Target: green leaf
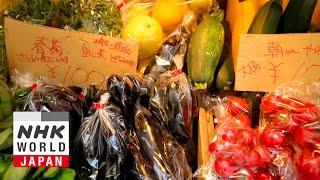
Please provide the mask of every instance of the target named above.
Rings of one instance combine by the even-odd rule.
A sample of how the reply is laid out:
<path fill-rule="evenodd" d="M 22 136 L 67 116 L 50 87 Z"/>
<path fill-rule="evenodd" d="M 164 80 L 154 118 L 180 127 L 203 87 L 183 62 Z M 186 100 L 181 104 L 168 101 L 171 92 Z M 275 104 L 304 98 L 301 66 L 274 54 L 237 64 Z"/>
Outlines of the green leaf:
<path fill-rule="evenodd" d="M 12 146 L 13 140 L 12 134 L 13 132 L 12 128 L 9 128 L 5 130 L 0 133 L 0 150 L 6 149 L 7 148 L 11 146 Z"/>
<path fill-rule="evenodd" d="M 68 168 L 64 168 L 66 169 L 62 169 L 62 170 L 55 178 L 55 179 L 60 180 L 74 180 L 76 176 L 76 171 L 72 169 Z"/>
<path fill-rule="evenodd" d="M 12 163 L 10 164 L 8 169 L 4 175 L 2 180 L 23 180 L 30 170 L 32 168 L 22 167 L 13 167 Z"/>
<path fill-rule="evenodd" d="M 41 173 L 47 169 L 45 168 L 38 168 L 36 172 L 32 175 L 31 179 L 33 179 L 38 178 Z"/>
<path fill-rule="evenodd" d="M 45 172 L 43 175 L 43 177 L 47 178 L 51 178 L 57 175 L 60 170 L 60 169 L 56 167 L 52 167 L 50 168 L 46 171 Z"/>

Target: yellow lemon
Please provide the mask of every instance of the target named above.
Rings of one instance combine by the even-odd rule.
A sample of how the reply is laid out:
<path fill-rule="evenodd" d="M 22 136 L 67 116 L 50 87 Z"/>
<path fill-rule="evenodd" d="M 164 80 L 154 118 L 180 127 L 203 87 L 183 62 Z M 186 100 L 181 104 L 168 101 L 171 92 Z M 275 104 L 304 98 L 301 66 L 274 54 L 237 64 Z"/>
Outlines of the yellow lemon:
<path fill-rule="evenodd" d="M 183 0 L 158 0 L 152 10 L 152 17 L 153 17 L 158 20 L 162 27 L 165 32 L 170 32 L 172 31 L 182 22 L 184 14 L 188 11 L 188 7 Z"/>
<path fill-rule="evenodd" d="M 129 19 L 124 31 L 123 37 L 126 39 L 130 39 L 135 40 L 139 42 L 139 59 L 144 59 L 149 57 L 155 54 L 161 46 L 164 37 L 161 25 L 159 23 L 157 20 L 147 15 L 138 15 Z"/>

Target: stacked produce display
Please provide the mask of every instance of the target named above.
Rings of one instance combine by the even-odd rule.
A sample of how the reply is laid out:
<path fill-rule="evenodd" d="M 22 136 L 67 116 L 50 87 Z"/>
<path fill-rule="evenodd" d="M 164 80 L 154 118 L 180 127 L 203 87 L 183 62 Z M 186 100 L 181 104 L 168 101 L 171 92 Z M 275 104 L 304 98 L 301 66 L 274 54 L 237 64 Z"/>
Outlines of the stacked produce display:
<path fill-rule="evenodd" d="M 234 0 L 125 0 L 18 0 L 14 2 L 0 2 L 0 84 L 0 179 L 7 180 L 16 179 L 162 179 L 182 180 L 195 178 L 216 179 L 280 179 L 289 180 L 320 179 L 320 83 L 291 82 L 280 86 L 271 92 L 242 92 L 234 90 L 236 62 L 238 57 L 239 36 L 244 33 L 253 34 L 307 33 L 320 32 L 319 14 L 320 4 L 317 0 L 246 0 L 242 1 Z M 8 72 L 8 63 L 6 47 L 4 18 L 8 17 L 32 24 L 73 31 L 84 32 L 139 42 L 137 73 L 124 75 L 114 74 L 106 77 L 104 82 L 87 86 L 76 84 L 68 86 L 49 77 L 37 76 L 31 73 Z M 12 157 L 13 135 L 13 111 L 24 112 L 69 112 L 70 160 L 70 167 L 66 168 L 53 167 L 47 168 L 13 167 Z M 206 131 L 198 129 L 199 117 L 199 109 L 205 109 L 214 119 L 214 131 L 209 144 L 204 147 L 199 140 Z M 198 153 L 199 147 L 208 149 L 209 158 L 199 165 Z"/>

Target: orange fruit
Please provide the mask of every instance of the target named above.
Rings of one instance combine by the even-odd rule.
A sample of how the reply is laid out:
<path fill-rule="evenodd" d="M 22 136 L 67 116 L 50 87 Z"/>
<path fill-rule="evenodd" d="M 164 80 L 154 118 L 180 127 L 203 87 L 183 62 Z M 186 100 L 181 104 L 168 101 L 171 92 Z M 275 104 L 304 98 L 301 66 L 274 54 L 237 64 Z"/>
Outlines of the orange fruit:
<path fill-rule="evenodd" d="M 152 10 L 152 17 L 154 17 L 160 23 L 162 27 L 165 32 L 170 32 L 174 30 L 182 21 L 184 16 L 188 10 L 188 7 L 184 0 L 158 0 Z"/>
<path fill-rule="evenodd" d="M 162 28 L 158 21 L 151 17 L 147 15 L 137 15 L 137 16 L 130 18 L 124 30 L 123 38 L 128 39 L 135 40 L 139 42 L 139 59 L 144 59 L 149 57 L 155 54 L 161 46 L 164 37 L 163 33 Z"/>

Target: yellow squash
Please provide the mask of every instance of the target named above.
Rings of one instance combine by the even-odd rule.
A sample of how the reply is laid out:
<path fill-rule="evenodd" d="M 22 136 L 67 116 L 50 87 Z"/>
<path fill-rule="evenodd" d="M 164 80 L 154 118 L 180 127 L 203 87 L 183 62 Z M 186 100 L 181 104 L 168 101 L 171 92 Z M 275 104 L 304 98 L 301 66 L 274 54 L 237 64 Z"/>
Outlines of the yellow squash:
<path fill-rule="evenodd" d="M 316 5 L 312 19 L 312 23 L 318 26 L 320 26 L 320 1 L 318 0 L 317 5 Z"/>
<path fill-rule="evenodd" d="M 245 0 L 241 2 L 238 1 L 240 0 L 228 0 L 226 19 L 229 21 L 231 29 L 232 37 L 232 56 L 234 61 L 237 61 L 239 43 L 239 39 L 241 34 L 247 33 L 249 27 L 256 13 L 259 9 L 267 0 Z M 233 63 L 236 64 L 236 62 Z"/>

